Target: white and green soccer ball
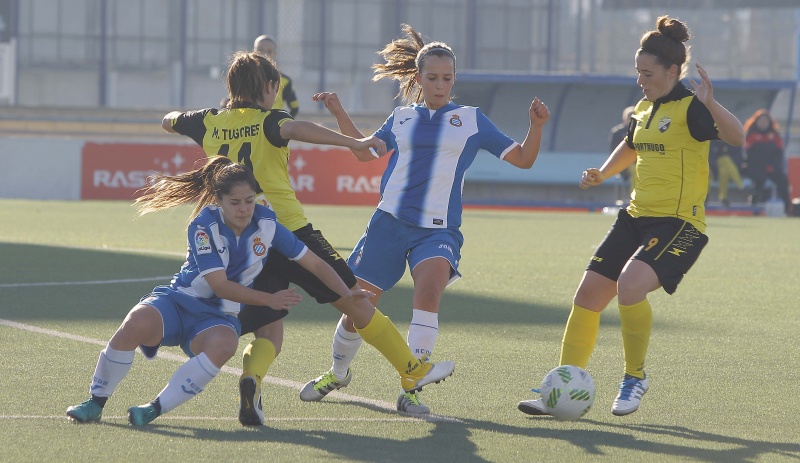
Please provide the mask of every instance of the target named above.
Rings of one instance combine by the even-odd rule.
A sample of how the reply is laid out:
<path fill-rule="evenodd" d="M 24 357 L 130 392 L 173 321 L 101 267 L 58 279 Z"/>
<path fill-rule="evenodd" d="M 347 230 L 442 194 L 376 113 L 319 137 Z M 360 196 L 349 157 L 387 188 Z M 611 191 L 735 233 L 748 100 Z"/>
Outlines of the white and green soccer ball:
<path fill-rule="evenodd" d="M 559 420 L 564 421 L 571 421 L 578 420 L 590 410 L 595 398 L 595 388 L 592 378 L 586 371 L 579 367 L 571 365 L 562 365 L 548 372 L 542 381 L 540 391 L 542 399 L 549 414 Z"/>

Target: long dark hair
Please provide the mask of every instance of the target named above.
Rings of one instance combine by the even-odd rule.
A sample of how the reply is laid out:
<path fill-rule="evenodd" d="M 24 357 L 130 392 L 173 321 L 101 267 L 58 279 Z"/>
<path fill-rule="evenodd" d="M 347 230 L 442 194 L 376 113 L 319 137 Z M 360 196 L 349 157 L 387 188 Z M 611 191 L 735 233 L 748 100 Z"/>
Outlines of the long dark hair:
<path fill-rule="evenodd" d="M 258 103 L 262 101 L 265 86 L 270 83 L 279 85 L 281 76 L 276 64 L 271 58 L 261 52 L 254 52 L 238 51 L 233 56 L 227 74 L 227 86 L 229 94 L 228 108 L 238 102 L 245 102 Z"/>
<path fill-rule="evenodd" d="M 644 53 L 654 55 L 657 59 L 658 64 L 666 68 L 673 64 L 678 65 L 679 77 L 684 77 L 686 70 L 684 65 L 690 60 L 690 48 L 683 44 L 691 38 L 687 25 L 679 20 L 665 15 L 657 18 L 656 29 L 647 32 L 642 36 L 637 54 Z"/>
<path fill-rule="evenodd" d="M 202 167 L 177 175 L 169 175 L 157 174 L 148 178 L 148 186 L 142 189 L 143 194 L 134 200 L 134 204 L 137 208 L 140 215 L 185 204 L 197 203 L 191 217 L 196 217 L 204 207 L 214 203 L 224 195 L 229 193 L 234 186 L 240 183 L 247 183 L 254 191 L 258 191 L 258 184 L 252 172 L 244 166 L 222 156 L 214 156 L 209 158 Z"/>

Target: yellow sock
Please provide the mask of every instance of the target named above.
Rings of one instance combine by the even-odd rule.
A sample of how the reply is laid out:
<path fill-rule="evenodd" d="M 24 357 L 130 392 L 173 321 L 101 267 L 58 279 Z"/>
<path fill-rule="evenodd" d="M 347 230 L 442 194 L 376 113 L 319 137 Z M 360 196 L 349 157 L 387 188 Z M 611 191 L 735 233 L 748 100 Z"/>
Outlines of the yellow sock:
<path fill-rule="evenodd" d="M 600 312 L 594 312 L 574 304 L 567 322 L 562 342 L 560 365 L 574 365 L 585 369 L 595 346 L 597 337 L 599 330 L 600 316 Z"/>
<path fill-rule="evenodd" d="M 430 368 L 430 364 L 423 364 L 413 356 L 405 340 L 390 319 L 384 315 L 376 308 L 375 313 L 369 323 L 363 328 L 357 330 L 365 342 L 375 347 L 394 367 L 399 373 L 403 379 L 408 378 L 417 379 L 425 375 Z"/>
<path fill-rule="evenodd" d="M 637 303 L 629 306 L 619 305 L 622 330 L 625 364 L 625 373 L 643 380 L 645 376 L 644 367 L 644 363 L 649 343 L 652 324 L 652 310 L 647 298 Z"/>
<path fill-rule="evenodd" d="M 263 338 L 257 338 L 245 347 L 243 355 L 243 372 L 242 377 L 249 376 L 256 379 L 257 384 L 261 384 L 263 378 L 276 357 L 276 350 L 273 343 L 269 339 Z"/>

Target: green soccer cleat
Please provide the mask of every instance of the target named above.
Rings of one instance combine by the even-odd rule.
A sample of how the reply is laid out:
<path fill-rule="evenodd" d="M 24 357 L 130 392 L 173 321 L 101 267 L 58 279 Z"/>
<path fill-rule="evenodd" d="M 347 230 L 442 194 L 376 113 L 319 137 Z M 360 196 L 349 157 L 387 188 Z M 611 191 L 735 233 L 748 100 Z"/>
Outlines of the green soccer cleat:
<path fill-rule="evenodd" d="M 144 405 L 129 407 L 128 412 L 129 423 L 134 426 L 140 426 L 148 424 L 158 417 L 160 413 L 153 404 L 146 404 Z"/>
<path fill-rule="evenodd" d="M 329 393 L 347 386 L 352 381 L 352 374 L 349 368 L 344 379 L 338 379 L 331 370 L 317 378 L 305 384 L 300 393 L 301 400 L 306 401 L 320 401 Z"/>
<path fill-rule="evenodd" d="M 77 405 L 71 406 L 67 409 L 66 413 L 68 420 L 74 423 L 85 423 L 97 421 L 100 421 L 102 414 L 103 408 L 92 399 L 91 398 Z"/>
<path fill-rule="evenodd" d="M 397 410 L 402 413 L 418 415 L 430 414 L 430 408 L 427 406 L 421 403 L 417 392 L 404 392 L 398 397 L 397 404 Z"/>

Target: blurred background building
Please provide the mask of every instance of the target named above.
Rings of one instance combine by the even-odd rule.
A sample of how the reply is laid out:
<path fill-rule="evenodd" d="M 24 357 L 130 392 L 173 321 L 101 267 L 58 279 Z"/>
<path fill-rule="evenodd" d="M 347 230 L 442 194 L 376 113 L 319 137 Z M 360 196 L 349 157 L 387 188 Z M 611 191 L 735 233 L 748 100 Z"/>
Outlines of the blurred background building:
<path fill-rule="evenodd" d="M 534 95 L 545 99 L 553 113 L 542 144 L 547 152 L 607 153 L 608 129 L 618 122 L 622 109 L 643 96 L 635 83 L 634 56 L 642 33 L 653 28 L 657 17 L 665 13 L 683 20 L 690 26 L 692 62 L 702 62 L 714 83 L 717 98 L 743 120 L 760 107 L 770 108 L 786 132 L 789 156 L 800 156 L 794 125 L 797 83 L 800 78 L 800 0 L 167 0 L 0 0 L 0 134 L 24 133 L 45 119 L 52 127 L 113 120 L 120 123 L 118 134 L 124 135 L 123 124 L 151 124 L 156 137 L 158 116 L 170 110 L 217 106 L 226 93 L 223 77 L 232 52 L 252 49 L 254 38 L 264 33 L 273 36 L 278 44 L 277 61 L 281 70 L 292 78 L 300 103 L 300 117 L 330 123 L 322 107 L 310 101 L 311 95 L 322 90 L 337 91 L 351 114 L 368 122 L 365 130 L 375 129 L 395 105 L 396 84 L 372 81 L 371 65 L 378 61 L 377 51 L 400 34 L 400 23 L 409 23 L 428 39 L 448 42 L 458 55 L 458 78 L 454 91 L 459 103 L 479 106 L 509 135 L 522 138 L 527 128 L 527 108 Z M 698 78 L 692 65 L 689 76 Z M 136 137 L 143 130 L 131 130 Z"/>

